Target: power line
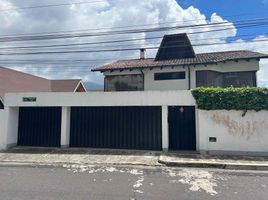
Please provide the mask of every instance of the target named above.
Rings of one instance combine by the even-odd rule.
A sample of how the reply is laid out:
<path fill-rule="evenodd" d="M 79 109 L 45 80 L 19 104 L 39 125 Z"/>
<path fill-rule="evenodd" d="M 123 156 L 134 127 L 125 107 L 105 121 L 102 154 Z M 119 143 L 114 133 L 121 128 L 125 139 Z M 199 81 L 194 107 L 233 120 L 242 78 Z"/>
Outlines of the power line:
<path fill-rule="evenodd" d="M 109 27 L 105 27 L 89 29 L 70 30 L 61 31 L 45 32 L 24 33 L 14 34 L 4 35 L 0 35 L 0 37 L 7 36 L 11 36 L 30 35 L 35 35 L 46 34 L 65 33 L 78 32 L 93 31 L 115 29 L 127 28 L 136 27 L 140 27 L 157 25 L 170 24 L 180 23 L 191 22 L 195 22 L 201 20 L 209 21 L 205 18 L 196 18 L 198 19 L 190 20 L 185 20 L 165 22 L 154 23 L 146 24 L 140 24 L 124 26 Z M 244 16 L 248 14 L 238 14 L 237 15 L 233 15 L 217 16 L 213 16 L 216 18 L 231 17 Z M 229 23 L 235 23 L 230 21 Z M 245 21 L 243 20 L 242 20 L 240 21 Z"/>
<path fill-rule="evenodd" d="M 55 34 L 31 36 L 31 35 L 15 37 L 0 37 L 0 42 L 6 42 L 23 41 L 44 40 L 60 39 L 64 39 L 82 37 L 86 37 L 111 35 L 115 35 L 141 33 L 155 32 L 173 30 L 183 29 L 190 28 L 198 28 L 215 27 L 221 25 L 231 26 L 234 25 L 230 22 L 216 22 L 218 23 L 204 24 L 191 25 L 179 26 L 170 26 L 153 28 L 143 29 L 129 29 L 117 31 L 111 31 L 99 32 L 87 33 L 65 34 Z M 240 23 L 236 25 L 251 25 L 265 23 L 267 22 L 268 18 L 263 18 L 261 19 L 254 19 L 238 21 L 236 21 Z"/>
<path fill-rule="evenodd" d="M 29 55 L 46 54 L 59 54 L 78 53 L 93 53 L 108 52 L 127 51 L 129 51 L 138 50 L 142 48 L 149 49 L 158 49 L 165 48 L 178 47 L 182 47 L 186 45 L 173 45 L 175 46 L 165 47 L 152 46 L 135 48 L 116 49 L 110 49 L 92 50 L 87 50 L 73 51 L 69 51 L 51 52 L 36 52 L 18 53 L 0 53 L 0 55 Z M 203 46 L 220 45 L 224 45 L 229 44 L 227 45 L 234 44 L 245 43 L 244 41 L 236 41 L 238 42 L 226 43 L 212 43 L 191 45 L 194 47 Z M 263 39 L 261 40 L 250 41 L 246 42 L 247 43 L 264 42 L 268 42 L 268 39 Z"/>
<path fill-rule="evenodd" d="M 40 35 L 34 36 L 28 35 L 30 36 L 10 37 L 0 37 L 0 42 L 4 42 L 23 41 L 44 40 L 60 39 L 64 39 L 82 37 L 87 37 L 111 35 L 126 34 L 142 33 L 147 32 L 165 31 L 174 29 L 189 28 L 196 27 L 213 26 L 223 24 L 227 24 L 227 22 L 218 22 L 220 23 L 206 24 L 193 25 L 185 26 L 170 26 L 153 28 L 143 29 L 129 29 L 118 31 L 110 31 L 100 32 L 84 33 L 68 34 Z"/>
<path fill-rule="evenodd" d="M 132 42 L 142 40 L 152 40 L 164 38 L 161 36 L 157 36 L 155 37 L 137 38 L 122 40 L 116 40 L 99 42 L 79 43 L 66 44 L 50 45 L 44 45 L 36 46 L 38 45 L 32 46 L 24 46 L 10 47 L 6 47 L 0 48 L 0 50 L 11 50 L 16 49 L 14 50 L 25 49 L 32 49 L 49 48 L 53 50 L 57 49 L 58 50 L 63 49 L 61 48 L 54 48 L 57 47 L 73 47 L 71 48 L 78 46 L 79 49 L 84 49 L 84 48 L 80 46 L 94 45 L 105 44 L 113 43 L 117 43 Z M 228 39 L 233 39 L 237 38 L 246 40 L 253 39 L 261 34 L 263 35 L 268 34 L 268 33 L 262 33 L 258 34 L 257 33 L 253 34 L 247 34 L 228 37 Z M 226 39 L 226 37 L 211 37 L 213 38 L 193 39 L 192 38 L 191 42 L 209 40 L 215 40 Z M 120 45 L 114 46 L 116 45 L 110 46 L 104 46 L 107 47 L 121 47 L 133 45 L 134 44 L 129 44 L 125 45 Z M 99 46 L 89 46 L 95 48 Z M 251 36 L 252 37 L 247 37 L 247 36 Z"/>
<path fill-rule="evenodd" d="M 108 1 L 103 1 L 99 0 L 101 1 L 94 1 L 78 2 L 69 3 L 53 4 L 42 5 L 36 6 L 20 7 L 5 9 L 1 9 L 0 12 L 4 12 L 18 10 L 20 10 L 34 9 L 43 8 L 53 7 L 68 6 L 75 5 L 90 4 L 101 3 L 105 3 Z M 108 0 L 111 1 L 116 1 L 114 0 Z"/>
<path fill-rule="evenodd" d="M 25 33 L 14 34 L 4 35 L 0 35 L 0 37 L 7 36 L 13 36 L 30 35 L 34 35 L 47 34 L 64 33 L 81 32 L 89 31 L 93 31 L 115 29 L 127 28 L 136 27 L 140 27 L 157 25 L 170 24 L 180 23 L 191 22 L 195 22 L 199 20 L 203 20 L 207 21 L 206 19 L 202 18 L 198 18 L 194 20 L 185 20 L 169 22 L 164 22 L 145 24 L 140 24 L 124 26 L 108 27 L 97 28 L 91 29 L 87 29 L 71 30 L 59 31 L 47 32 L 43 32 Z M 217 18 L 221 18 L 225 16 L 223 16 L 214 16 Z M 238 15 L 231 15 L 234 16 L 240 16 Z M 228 22 L 231 23 L 233 22 Z"/>

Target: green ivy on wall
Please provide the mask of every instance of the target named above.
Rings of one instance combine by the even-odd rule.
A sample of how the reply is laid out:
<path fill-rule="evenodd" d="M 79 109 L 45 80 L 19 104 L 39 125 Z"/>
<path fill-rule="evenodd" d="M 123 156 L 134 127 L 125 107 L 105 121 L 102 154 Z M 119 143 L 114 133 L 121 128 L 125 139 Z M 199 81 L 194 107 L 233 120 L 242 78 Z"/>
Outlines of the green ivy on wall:
<path fill-rule="evenodd" d="M 263 110 L 268 110 L 268 88 L 253 87 L 237 88 L 206 88 L 200 87 L 202 88 L 197 88 L 192 90 L 192 94 L 195 99 L 199 109 L 208 110 L 254 110 L 258 111 Z"/>

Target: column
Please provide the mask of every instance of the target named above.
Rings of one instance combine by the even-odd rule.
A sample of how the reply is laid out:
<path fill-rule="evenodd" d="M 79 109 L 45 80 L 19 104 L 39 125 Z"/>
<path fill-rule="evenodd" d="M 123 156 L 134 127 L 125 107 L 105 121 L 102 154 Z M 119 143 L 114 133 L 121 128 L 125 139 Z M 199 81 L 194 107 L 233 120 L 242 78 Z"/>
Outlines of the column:
<path fill-rule="evenodd" d="M 162 147 L 163 151 L 168 151 L 169 145 L 169 140 L 168 123 L 168 106 L 162 106 Z"/>
<path fill-rule="evenodd" d="M 61 147 L 69 147 L 70 133 L 70 111 L 71 111 L 70 107 L 62 107 L 62 113 L 61 130 Z"/>
<path fill-rule="evenodd" d="M 4 118 L 4 123 L 3 132 L 4 132 L 2 136 L 3 144 L 4 149 L 6 149 L 17 145 L 18 139 L 18 126 L 19 112 L 19 108 L 17 107 L 6 107 L 4 110 L 5 114 Z"/>

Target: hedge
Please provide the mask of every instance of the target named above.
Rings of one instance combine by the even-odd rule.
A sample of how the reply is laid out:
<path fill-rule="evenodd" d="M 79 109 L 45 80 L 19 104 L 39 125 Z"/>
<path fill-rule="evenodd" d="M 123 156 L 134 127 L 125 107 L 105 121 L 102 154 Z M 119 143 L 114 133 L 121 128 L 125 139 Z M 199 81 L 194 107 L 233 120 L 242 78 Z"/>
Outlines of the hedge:
<path fill-rule="evenodd" d="M 199 109 L 208 110 L 253 110 L 257 111 L 264 110 L 268 110 L 268 88 L 250 87 L 240 88 L 236 88 L 230 87 L 232 88 L 196 88 L 191 91 L 196 101 L 197 105 Z"/>

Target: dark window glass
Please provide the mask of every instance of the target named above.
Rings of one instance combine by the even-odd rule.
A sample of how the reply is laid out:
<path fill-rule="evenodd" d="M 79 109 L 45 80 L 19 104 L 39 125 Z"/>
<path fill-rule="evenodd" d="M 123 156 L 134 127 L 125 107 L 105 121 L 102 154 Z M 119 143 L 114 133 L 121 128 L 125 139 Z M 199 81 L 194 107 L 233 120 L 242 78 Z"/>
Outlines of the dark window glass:
<path fill-rule="evenodd" d="M 224 73 L 206 70 L 202 71 L 197 71 L 196 74 L 196 86 L 199 87 L 244 87 L 249 86 L 254 87 L 257 85 L 256 82 L 256 73 L 255 71 L 247 72 L 230 72 Z"/>
<path fill-rule="evenodd" d="M 120 75 L 106 76 L 105 79 L 105 91 L 142 91 L 143 89 L 143 75 L 139 74 L 134 74 L 136 75 Z"/>
<path fill-rule="evenodd" d="M 241 87 L 252 86 L 252 87 L 256 86 L 256 72 L 233 72 L 229 73 L 224 73 L 223 76 L 223 87 L 231 87 L 229 86 L 237 87 Z"/>
<path fill-rule="evenodd" d="M 169 72 L 165 73 L 155 73 L 154 76 L 154 80 L 168 80 L 181 79 L 185 79 L 185 72 Z"/>
<path fill-rule="evenodd" d="M 221 87 L 222 85 L 222 74 L 220 72 L 204 70 L 205 71 L 197 71 L 196 74 L 196 86 L 199 87 Z"/>

